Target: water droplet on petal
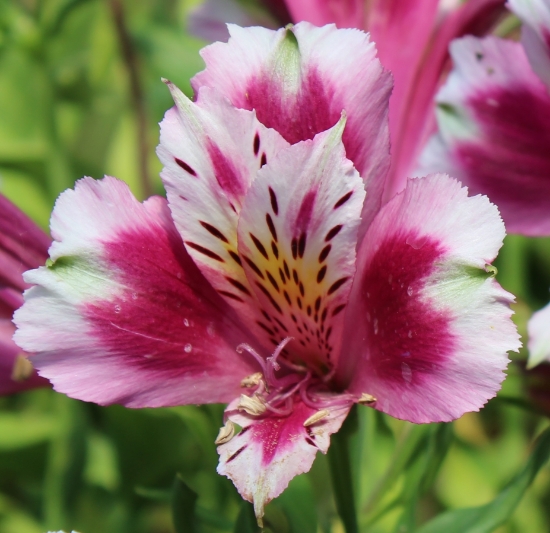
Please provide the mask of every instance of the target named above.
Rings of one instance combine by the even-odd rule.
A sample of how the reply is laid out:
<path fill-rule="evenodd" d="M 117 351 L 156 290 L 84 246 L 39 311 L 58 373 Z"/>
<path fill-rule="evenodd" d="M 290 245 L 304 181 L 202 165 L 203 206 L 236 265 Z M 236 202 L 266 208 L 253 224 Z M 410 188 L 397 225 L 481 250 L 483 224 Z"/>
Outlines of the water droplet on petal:
<path fill-rule="evenodd" d="M 207 326 L 207 333 L 210 337 L 214 337 L 215 333 L 214 325 L 212 323 Z"/>
<path fill-rule="evenodd" d="M 408 338 L 412 338 L 413 334 L 412 336 L 412 330 L 409 330 L 408 333 Z"/>
<path fill-rule="evenodd" d="M 132 293 L 131 297 L 133 300 L 137 300 L 138 296 L 138 294 L 134 292 L 135 293 Z"/>
<path fill-rule="evenodd" d="M 186 353 L 190 353 L 192 350 L 192 346 L 191 344 L 187 344 L 184 346 L 184 350 Z"/>
<path fill-rule="evenodd" d="M 176 275 L 177 278 L 180 279 L 182 278 L 182 276 L 181 272 L 178 272 Z"/>
<path fill-rule="evenodd" d="M 407 383 L 411 383 L 412 379 L 412 371 L 409 365 L 405 363 L 401 363 L 401 370 L 403 378 Z"/>
<path fill-rule="evenodd" d="M 114 307 L 114 311 L 117 315 L 118 314 L 121 312 L 121 306 L 117 304 Z"/>
<path fill-rule="evenodd" d="M 412 286 L 408 286 L 407 291 L 408 296 L 411 297 L 413 294 L 413 290 Z"/>
<path fill-rule="evenodd" d="M 190 325 L 189 321 L 186 317 L 183 321 L 184 325 L 187 327 L 191 326 Z"/>
<path fill-rule="evenodd" d="M 378 323 L 378 319 L 375 319 L 373 325 L 374 334 L 377 335 L 379 330 Z"/>

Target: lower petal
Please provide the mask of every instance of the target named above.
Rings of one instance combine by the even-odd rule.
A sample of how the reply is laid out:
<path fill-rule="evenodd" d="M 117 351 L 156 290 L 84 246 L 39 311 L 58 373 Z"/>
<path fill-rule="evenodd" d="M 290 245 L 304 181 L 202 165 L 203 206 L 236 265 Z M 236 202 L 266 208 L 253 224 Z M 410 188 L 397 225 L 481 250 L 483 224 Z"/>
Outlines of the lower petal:
<path fill-rule="evenodd" d="M 506 351 L 519 348 L 518 334 L 510 318 L 512 313 L 509 307 L 513 297 L 502 289 L 493 278 L 491 263 L 502 243 L 504 227 L 496 209 L 484 196 L 468 197 L 466 188 L 444 175 L 435 175 L 410 181 L 406 189 L 383 208 L 369 229 L 358 251 L 357 271 L 347 311 L 341 360 L 340 378 L 354 394 L 366 393 L 376 397 L 376 408 L 395 417 L 418 423 L 452 420 L 469 411 L 476 411 L 499 391 L 508 361 Z"/>
<path fill-rule="evenodd" d="M 325 417 L 310 425 L 303 424 L 319 411 L 307 406 L 297 397 L 291 414 L 285 417 L 271 415 L 259 418 L 239 413 L 237 409 L 239 399 L 233 401 L 228 407 L 229 419 L 242 427 L 241 432 L 227 442 L 218 447 L 220 461 L 217 472 L 231 479 L 243 498 L 253 503 L 258 522 L 261 526 L 265 505 L 283 492 L 294 477 L 310 470 L 317 451 L 327 453 L 330 435 L 338 431 L 349 411 L 351 404 L 344 407 L 328 409 Z"/>
<path fill-rule="evenodd" d="M 57 202 L 52 218 L 52 234 L 56 240 L 51 248 L 51 265 L 26 273 L 26 281 L 37 285 L 25 293 L 25 303 L 15 316 L 17 327 L 16 341 L 27 353 L 34 353 L 32 360 L 42 376 L 51 380 L 55 389 L 76 398 L 101 404 L 120 403 L 132 407 L 151 407 L 180 404 L 229 401 L 237 393 L 241 379 L 255 370 L 253 365 L 235 352 L 235 347 L 250 337 L 233 313 L 202 276 L 189 256 L 173 223 L 165 200 L 154 196 L 142 205 L 132 196 L 126 183 L 108 177 L 100 182 L 87 178 L 78 182 L 74 190 L 63 193 Z"/>

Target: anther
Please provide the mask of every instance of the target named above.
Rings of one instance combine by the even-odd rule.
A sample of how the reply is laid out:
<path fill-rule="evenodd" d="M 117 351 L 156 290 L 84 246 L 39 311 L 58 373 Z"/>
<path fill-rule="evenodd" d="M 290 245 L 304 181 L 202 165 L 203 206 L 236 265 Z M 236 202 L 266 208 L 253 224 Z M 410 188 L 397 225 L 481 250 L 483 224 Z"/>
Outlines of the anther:
<path fill-rule="evenodd" d="M 240 384 L 242 388 L 243 387 L 248 388 L 257 386 L 261 381 L 264 375 L 260 372 L 256 372 L 246 377 L 242 380 Z"/>
<path fill-rule="evenodd" d="M 310 426 L 322 420 L 327 417 L 330 413 L 330 411 L 326 409 L 322 409 L 324 410 L 320 410 L 314 414 L 304 421 L 303 426 L 306 427 Z"/>
<path fill-rule="evenodd" d="M 360 398 L 357 401 L 357 403 L 362 404 L 370 404 L 376 402 L 377 400 L 375 397 L 367 393 L 362 393 Z"/>
<path fill-rule="evenodd" d="M 12 380 L 18 382 L 24 381 L 30 377 L 33 371 L 33 367 L 30 361 L 21 353 L 16 356 L 12 370 L 11 377 Z"/>
<path fill-rule="evenodd" d="M 218 445 L 224 444 L 228 442 L 232 439 L 235 434 L 235 426 L 231 420 L 227 420 L 224 426 L 220 429 L 218 434 L 215 440 L 215 444 Z"/>
<path fill-rule="evenodd" d="M 253 416 L 257 416 L 262 414 L 266 411 L 266 407 L 259 397 L 255 396 L 250 397 L 243 394 L 240 397 L 239 403 L 237 407 L 239 410 L 244 411 L 249 414 Z"/>

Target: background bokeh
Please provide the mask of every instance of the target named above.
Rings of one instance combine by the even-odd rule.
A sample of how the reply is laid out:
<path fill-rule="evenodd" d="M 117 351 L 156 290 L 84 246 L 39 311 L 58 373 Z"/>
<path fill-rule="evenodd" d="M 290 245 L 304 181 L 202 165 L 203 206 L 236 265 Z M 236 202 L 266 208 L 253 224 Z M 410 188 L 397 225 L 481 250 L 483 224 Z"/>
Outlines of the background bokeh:
<path fill-rule="evenodd" d="M 108 173 L 126 181 L 138 198 L 164 193 L 158 175 L 161 167 L 154 153 L 158 138 L 158 123 L 172 102 L 161 77 L 169 78 L 190 95 L 189 79 L 204 66 L 197 52 L 205 43 L 189 35 L 186 18 L 197 1 L 183 0 L 0 0 L 0 190 L 45 229 L 57 195 L 85 174 L 98 179 Z M 69 399 L 46 388 L 0 398 L 0 533 L 43 533 L 48 530 L 74 529 L 84 533 L 166 533 L 174 531 L 173 508 L 178 532 L 243 532 L 256 530 L 250 523 L 250 506 L 243 504 L 230 481 L 215 474 L 217 459 L 214 442 L 222 418 L 223 406 L 191 406 L 150 410 L 130 410 L 119 406 L 101 407 Z M 544 367 L 528 373 L 524 368 L 525 352 L 515 356 L 502 391 L 481 413 L 469 414 L 454 423 L 416 426 L 390 418 L 363 406 L 346 423 L 353 483 L 362 532 L 405 533 L 445 510 L 480 506 L 495 501 L 489 524 L 477 529 L 457 529 L 462 532 L 498 531 L 502 533 L 547 533 L 550 529 L 550 470 L 531 456 L 535 436 L 547 428 L 550 411 L 550 373 Z M 319 455 L 311 472 L 293 480 L 288 490 L 267 508 L 267 529 L 278 533 L 343 532 L 343 527 L 337 514 L 328 458 Z M 550 282 L 550 240 L 508 237 L 498 262 L 500 283 L 517 295 L 516 316 L 522 334 L 531 312 L 548 302 Z"/>

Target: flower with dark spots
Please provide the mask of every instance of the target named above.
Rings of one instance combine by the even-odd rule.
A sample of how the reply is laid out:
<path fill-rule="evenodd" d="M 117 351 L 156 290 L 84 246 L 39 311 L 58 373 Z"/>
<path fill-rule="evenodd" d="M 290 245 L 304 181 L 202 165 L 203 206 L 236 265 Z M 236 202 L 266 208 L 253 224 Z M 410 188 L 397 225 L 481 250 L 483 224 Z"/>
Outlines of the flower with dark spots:
<path fill-rule="evenodd" d="M 43 375 L 51 379 L 56 389 L 73 397 L 102 404 L 119 403 L 132 407 L 228 402 L 222 430 L 218 436 L 219 472 L 231 478 L 242 496 L 253 503 L 259 523 L 266 503 L 281 493 L 293 477 L 310 469 L 316 453 L 328 451 L 330 435 L 338 430 L 353 404 L 362 404 L 412 422 L 449 421 L 479 408 L 498 391 L 508 361 L 506 352 L 519 346 L 508 303 L 513 299 L 486 270 L 502 244 L 505 230 L 496 208 L 484 197 L 468 197 L 467 190 L 445 174 L 409 180 L 404 190 L 382 206 L 380 193 L 389 163 L 387 112 L 391 81 L 366 33 L 304 23 L 277 31 L 231 26 L 232 39 L 226 44 L 216 43 L 203 51 L 207 69 L 192 80 L 197 95 L 193 102 L 167 81 L 176 104 L 161 122 L 160 158 L 167 200 L 156 197 L 139 204 L 125 184 L 107 176 L 102 182 L 86 178 L 58 199 L 52 218 L 53 241 L 49 265 L 25 274 L 28 282 L 37 285 L 27 292 L 25 306 L 17 313 L 18 340 Z M 184 161 L 197 175 L 193 176 L 176 161 Z"/>

